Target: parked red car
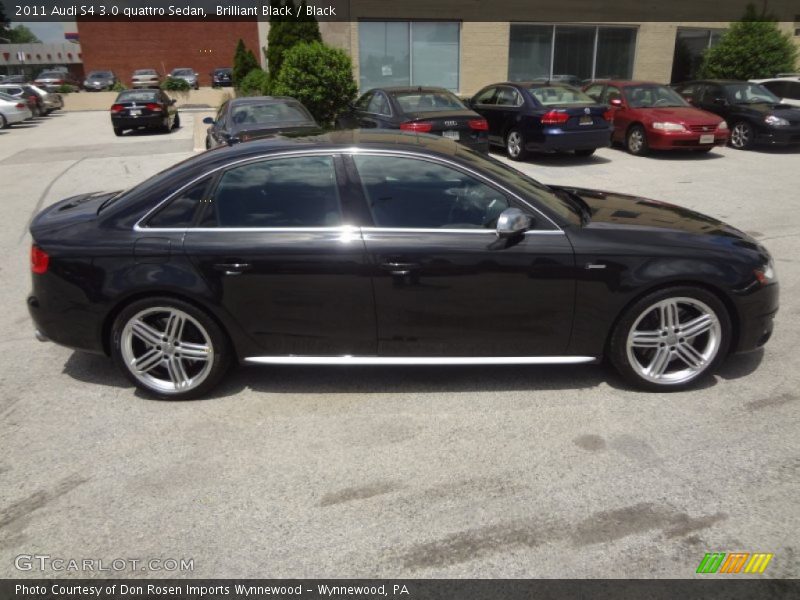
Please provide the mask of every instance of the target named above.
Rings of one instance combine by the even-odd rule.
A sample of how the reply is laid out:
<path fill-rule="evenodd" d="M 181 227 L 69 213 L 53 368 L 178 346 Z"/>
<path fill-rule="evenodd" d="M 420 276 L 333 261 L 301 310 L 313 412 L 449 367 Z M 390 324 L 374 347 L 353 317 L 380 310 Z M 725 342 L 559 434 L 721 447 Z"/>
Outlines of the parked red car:
<path fill-rule="evenodd" d="M 636 155 L 645 155 L 650 149 L 667 150 L 690 150 L 707 153 L 715 146 L 723 146 L 728 142 L 729 132 L 726 122 L 717 115 L 693 107 L 671 88 L 657 83 L 636 81 L 605 81 L 587 85 L 584 91 L 598 102 L 609 105 L 614 112 L 612 142 L 622 143 L 629 153 Z"/>

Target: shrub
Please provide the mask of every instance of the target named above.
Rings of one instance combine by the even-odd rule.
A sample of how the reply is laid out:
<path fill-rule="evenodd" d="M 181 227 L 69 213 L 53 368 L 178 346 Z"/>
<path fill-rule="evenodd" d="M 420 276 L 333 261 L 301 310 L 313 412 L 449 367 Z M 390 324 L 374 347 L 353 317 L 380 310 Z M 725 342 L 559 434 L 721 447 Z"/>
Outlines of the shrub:
<path fill-rule="evenodd" d="M 233 85 L 238 88 L 243 80 L 251 71 L 261 69 L 258 61 L 252 51 L 246 48 L 244 41 L 240 38 L 237 44 L 233 61 L 232 74 Z"/>
<path fill-rule="evenodd" d="M 783 33 L 778 29 L 775 18 L 764 13 L 758 14 L 754 6 L 749 4 L 741 20 L 731 25 L 718 44 L 705 53 L 700 70 L 700 76 L 705 78 L 746 79 L 773 77 L 779 72 L 794 72 L 797 51 L 789 35 Z"/>
<path fill-rule="evenodd" d="M 321 126 L 330 126 L 338 114 L 344 110 L 355 97 L 357 90 L 352 71 L 352 63 L 350 57 L 342 50 L 329 47 L 319 42 L 298 44 L 286 52 L 281 69 L 273 83 L 272 90 L 273 95 L 284 95 L 296 98 L 306 106 Z"/>
<path fill-rule="evenodd" d="M 314 17 L 305 16 L 305 4 L 301 3 L 297 10 L 301 10 L 300 17 L 284 17 L 280 16 L 271 18 L 266 54 L 269 74 L 274 78 L 278 76 L 286 51 L 300 43 L 322 42 L 318 23 Z M 292 0 L 271 0 L 270 5 L 276 8 L 286 5 L 292 7 L 292 14 L 296 14 Z"/>
<path fill-rule="evenodd" d="M 56 90 L 57 93 L 63 94 L 67 94 L 72 93 L 78 91 L 78 89 L 76 86 L 69 84 L 61 84 Z"/>
<path fill-rule="evenodd" d="M 117 92 L 121 92 L 126 90 L 127 88 L 122 82 L 118 81 L 112 86 L 111 91 Z"/>
<path fill-rule="evenodd" d="M 239 86 L 238 91 L 240 96 L 248 96 L 269 95 L 270 80 L 267 73 L 261 69 L 257 69 L 251 71 L 244 77 Z"/>
<path fill-rule="evenodd" d="M 161 84 L 161 89 L 168 91 L 188 92 L 191 88 L 188 82 L 183 79 L 171 77 L 167 77 Z"/>

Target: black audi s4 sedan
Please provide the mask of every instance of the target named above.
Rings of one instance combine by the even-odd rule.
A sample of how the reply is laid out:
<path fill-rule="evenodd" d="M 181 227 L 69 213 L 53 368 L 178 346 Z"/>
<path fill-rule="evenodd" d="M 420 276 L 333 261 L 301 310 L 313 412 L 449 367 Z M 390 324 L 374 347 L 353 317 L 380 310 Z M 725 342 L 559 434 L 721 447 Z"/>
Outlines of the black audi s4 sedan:
<path fill-rule="evenodd" d="M 456 141 L 472 149 L 488 153 L 488 122 L 478 113 L 470 109 L 453 93 L 443 88 L 435 87 L 387 87 L 373 89 L 366 92 L 338 118 L 336 124 L 338 129 L 391 129 L 436 135 Z"/>
<path fill-rule="evenodd" d="M 39 339 L 110 356 L 136 386 L 160 398 L 188 398 L 206 394 L 233 364 L 377 365 L 578 364 L 608 359 L 633 385 L 656 391 L 682 390 L 713 371 L 729 353 L 757 349 L 769 339 L 778 305 L 778 285 L 769 252 L 746 234 L 715 219 L 675 205 L 616 193 L 543 185 L 499 161 L 439 137 L 413 133 L 346 131 L 310 137 L 276 138 L 212 150 L 177 164 L 125 192 L 84 194 L 62 200 L 39 213 L 31 225 L 32 291 L 27 301 Z"/>

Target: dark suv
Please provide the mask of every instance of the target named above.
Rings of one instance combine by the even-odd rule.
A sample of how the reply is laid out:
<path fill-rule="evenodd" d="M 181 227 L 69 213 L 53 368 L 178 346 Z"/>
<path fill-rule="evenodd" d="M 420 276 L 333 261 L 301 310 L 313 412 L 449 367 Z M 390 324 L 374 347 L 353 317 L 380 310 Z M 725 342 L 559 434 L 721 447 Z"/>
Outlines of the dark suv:
<path fill-rule="evenodd" d="M 786 145 L 791 144 L 800 144 L 800 109 L 781 103 L 781 99 L 761 85 L 745 81 L 725 80 L 704 80 L 683 83 L 675 86 L 676 91 L 694 106 L 714 113 L 724 118 L 730 129 L 730 144 L 736 149 L 747 149 L 756 144 Z"/>

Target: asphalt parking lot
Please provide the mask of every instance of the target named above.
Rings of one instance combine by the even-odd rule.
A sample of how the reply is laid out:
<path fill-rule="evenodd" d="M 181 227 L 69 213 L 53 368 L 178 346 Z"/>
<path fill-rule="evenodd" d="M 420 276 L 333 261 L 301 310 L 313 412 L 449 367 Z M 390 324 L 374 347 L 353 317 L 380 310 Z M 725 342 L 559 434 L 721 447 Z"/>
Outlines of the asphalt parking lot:
<path fill-rule="evenodd" d="M 706 155 L 676 154 L 637 159 L 617 149 L 603 149 L 590 159 L 561 156 L 539 157 L 517 166 L 541 180 L 628 192 L 678 203 L 722 219 L 762 240 L 775 257 L 783 292 L 774 336 L 763 352 L 730 358 L 712 382 L 694 392 L 651 394 L 632 391 L 603 366 L 447 368 L 240 368 L 207 401 L 156 402 L 138 394 L 108 360 L 35 341 L 24 299 L 29 289 L 29 220 L 40 208 L 75 192 L 125 188 L 192 154 L 193 113 L 181 113 L 183 128 L 170 134 L 129 134 L 115 139 L 105 112 L 57 113 L 37 123 L 0 131 L 0 247 L 5 258 L 0 266 L 0 345 L 0 577 L 108 576 L 116 573 L 18 571 L 14 557 L 35 554 L 66 559 L 193 559 L 194 571 L 147 571 L 136 575 L 163 577 L 692 577 L 705 552 L 773 552 L 765 577 L 800 577 L 800 508 L 800 356 L 795 347 L 800 337 L 800 149 L 739 152 L 724 147 Z"/>

